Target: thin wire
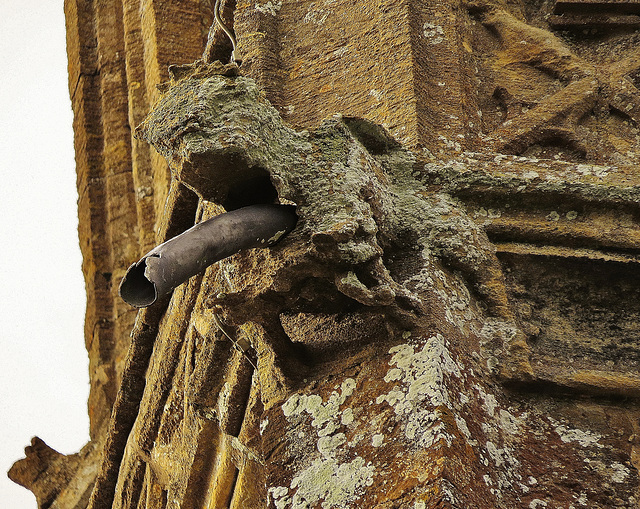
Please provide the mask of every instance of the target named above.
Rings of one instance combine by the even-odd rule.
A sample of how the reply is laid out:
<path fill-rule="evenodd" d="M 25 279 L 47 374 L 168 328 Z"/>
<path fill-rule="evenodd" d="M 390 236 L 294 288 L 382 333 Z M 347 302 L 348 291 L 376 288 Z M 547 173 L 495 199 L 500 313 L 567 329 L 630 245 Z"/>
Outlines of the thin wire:
<path fill-rule="evenodd" d="M 225 327 L 217 313 L 213 313 L 213 316 L 215 323 L 219 329 L 233 344 L 235 349 L 243 355 L 256 371 L 257 369 L 256 365 L 255 365 L 247 352 L 248 349 L 243 349 L 240 345 L 237 340 L 232 337 L 227 331 Z"/>
<path fill-rule="evenodd" d="M 239 62 L 239 59 L 236 58 L 236 49 L 237 43 L 234 32 L 224 24 L 220 14 L 221 4 L 221 0 L 216 0 L 214 8 L 214 14 L 216 22 L 229 38 L 232 44 L 233 48 L 231 58 L 233 62 Z"/>

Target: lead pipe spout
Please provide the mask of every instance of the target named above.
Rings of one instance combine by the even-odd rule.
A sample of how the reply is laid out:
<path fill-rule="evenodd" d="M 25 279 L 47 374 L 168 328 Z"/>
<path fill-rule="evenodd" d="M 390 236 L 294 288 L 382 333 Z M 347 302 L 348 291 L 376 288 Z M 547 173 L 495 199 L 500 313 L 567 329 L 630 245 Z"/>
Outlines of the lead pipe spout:
<path fill-rule="evenodd" d="M 134 307 L 146 307 L 154 303 L 161 296 L 167 294 L 191 277 L 201 272 L 210 265 L 245 249 L 272 246 L 295 227 L 297 220 L 294 206 L 261 204 L 245 207 L 222 214 L 202 222 L 179 235 L 156 247 L 129 268 L 120 284 L 119 293 L 123 300 Z"/>

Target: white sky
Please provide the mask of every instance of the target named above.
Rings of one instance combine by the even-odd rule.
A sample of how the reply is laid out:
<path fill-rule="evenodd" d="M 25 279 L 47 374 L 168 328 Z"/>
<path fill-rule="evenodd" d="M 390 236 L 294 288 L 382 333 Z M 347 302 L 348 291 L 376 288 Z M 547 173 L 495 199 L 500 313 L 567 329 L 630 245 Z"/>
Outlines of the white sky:
<path fill-rule="evenodd" d="M 77 218 L 71 106 L 68 94 L 63 0 L 0 0 L 0 53 L 3 65 L 0 81 L 0 170 L 2 177 L 0 189 L 0 330 L 0 444 L 0 506 L 12 509 L 33 509 L 37 507 L 34 495 L 8 480 L 6 472 L 14 461 L 24 457 L 23 449 L 35 434 L 60 453 L 76 453 L 88 440 L 88 421 L 86 403 L 88 395 L 88 365 L 83 336 L 85 296 L 77 234 Z"/>

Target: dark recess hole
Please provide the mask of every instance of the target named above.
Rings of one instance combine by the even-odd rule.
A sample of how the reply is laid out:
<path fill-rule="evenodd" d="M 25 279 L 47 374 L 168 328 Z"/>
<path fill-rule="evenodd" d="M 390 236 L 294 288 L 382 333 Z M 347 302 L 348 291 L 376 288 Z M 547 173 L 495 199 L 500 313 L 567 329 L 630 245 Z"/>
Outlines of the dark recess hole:
<path fill-rule="evenodd" d="M 364 119 L 355 117 L 343 117 L 343 121 L 357 140 L 373 155 L 378 155 L 387 153 L 391 150 L 398 148 L 400 145 L 384 128 L 374 123 Z"/>
<path fill-rule="evenodd" d="M 234 210 L 251 205 L 262 204 L 278 204 L 278 194 L 270 179 L 268 172 L 264 170 L 260 170 L 260 174 L 238 183 L 232 186 L 222 206 L 228 211 Z"/>
<path fill-rule="evenodd" d="M 157 297 L 155 285 L 145 277 L 146 263 L 140 263 L 132 268 L 130 268 L 122 282 L 119 291 L 122 298 L 127 302 L 136 307 L 144 307 L 149 305 L 155 301 Z"/>
<path fill-rule="evenodd" d="M 634 86 L 640 90 L 640 69 L 636 71 L 631 73 L 627 76 L 631 81 L 634 85 Z"/>
<path fill-rule="evenodd" d="M 227 501 L 226 507 L 231 507 L 233 503 L 234 498 L 236 494 L 236 487 L 239 475 L 239 470 L 236 466 L 233 480 L 229 488 L 228 503 Z"/>

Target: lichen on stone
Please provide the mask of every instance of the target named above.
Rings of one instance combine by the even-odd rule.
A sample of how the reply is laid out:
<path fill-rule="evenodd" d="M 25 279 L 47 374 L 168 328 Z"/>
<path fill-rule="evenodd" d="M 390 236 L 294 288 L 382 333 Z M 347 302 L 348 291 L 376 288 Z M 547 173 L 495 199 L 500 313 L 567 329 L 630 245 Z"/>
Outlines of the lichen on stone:
<path fill-rule="evenodd" d="M 372 485 L 374 481 L 374 468 L 361 457 L 357 457 L 350 462 L 338 463 L 334 457 L 329 456 L 322 459 L 317 459 L 307 468 L 298 473 L 294 478 L 289 488 L 282 487 L 270 488 L 270 494 L 277 509 L 305 509 L 319 503 L 322 509 L 343 508 L 351 507 L 351 503 L 358 498 L 364 488 Z"/>
<path fill-rule="evenodd" d="M 264 2 L 257 1 L 255 4 L 255 9 L 259 12 L 273 16 L 276 16 L 278 12 L 282 7 L 282 0 L 272 1 L 268 0 L 270 1 Z"/>
<path fill-rule="evenodd" d="M 600 443 L 601 435 L 588 430 L 582 430 L 575 428 L 570 428 L 550 417 L 549 420 L 560 437 L 561 440 L 566 443 L 571 442 L 576 442 L 583 447 L 592 447 L 603 448 L 604 446 Z"/>
<path fill-rule="evenodd" d="M 441 418 L 438 407 L 452 405 L 451 398 L 446 388 L 445 376 L 463 377 L 461 368 L 451 356 L 442 335 L 438 334 L 425 341 L 421 348 L 417 350 L 413 344 L 402 344 L 390 349 L 391 358 L 389 364 L 396 367 L 391 367 L 383 379 L 389 383 L 396 382 L 390 391 L 379 395 L 375 401 L 377 405 L 385 403 L 391 406 L 402 425 L 405 438 L 416 447 L 425 449 L 442 440 L 449 447 L 455 438 L 448 430 Z"/>
<path fill-rule="evenodd" d="M 347 426 L 353 422 L 353 408 L 348 407 L 341 411 L 341 407 L 352 395 L 356 387 L 356 381 L 347 377 L 329 396 L 326 401 L 319 395 L 294 394 L 283 403 L 282 410 L 285 417 L 291 421 L 309 414 L 311 425 L 317 435 L 316 445 L 318 454 L 310 454 L 311 461 L 297 470 L 288 487 L 270 488 L 270 494 L 276 507 L 297 508 L 301 509 L 319 503 L 323 509 L 350 507 L 350 503 L 357 499 L 364 488 L 371 485 L 374 481 L 375 469 L 372 463 L 357 455 L 348 460 L 347 451 L 356 444 L 352 443 L 347 444 L 347 438 L 344 432 L 335 432 L 342 426 Z"/>

